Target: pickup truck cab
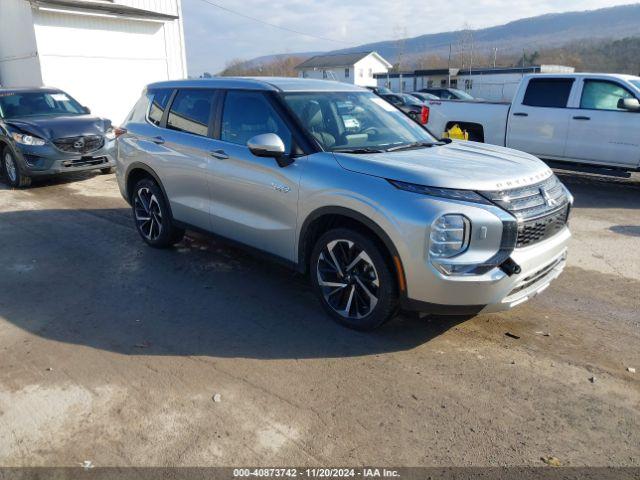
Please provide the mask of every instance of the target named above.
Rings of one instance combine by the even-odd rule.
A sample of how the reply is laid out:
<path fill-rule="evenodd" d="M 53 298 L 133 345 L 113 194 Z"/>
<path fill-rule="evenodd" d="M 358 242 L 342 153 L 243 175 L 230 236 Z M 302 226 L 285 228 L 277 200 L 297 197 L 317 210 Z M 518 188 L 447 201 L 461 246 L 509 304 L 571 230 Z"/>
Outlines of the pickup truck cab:
<path fill-rule="evenodd" d="M 580 73 L 561 75 L 528 75 L 523 78 L 512 103 L 474 102 L 435 100 L 428 102 L 429 114 L 428 128 L 436 135 L 442 134 L 457 125 L 469 134 L 469 140 L 504 146 L 524 151 L 546 160 L 633 171 L 640 170 L 640 76 Z"/>

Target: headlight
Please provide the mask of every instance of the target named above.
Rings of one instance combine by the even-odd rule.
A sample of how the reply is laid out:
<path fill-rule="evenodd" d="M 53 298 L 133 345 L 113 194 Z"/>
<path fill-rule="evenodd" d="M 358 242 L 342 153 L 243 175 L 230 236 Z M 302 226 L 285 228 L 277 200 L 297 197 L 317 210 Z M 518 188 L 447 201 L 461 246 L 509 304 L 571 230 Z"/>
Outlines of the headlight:
<path fill-rule="evenodd" d="M 116 137 L 116 132 L 115 128 L 111 127 L 106 131 L 105 136 L 107 140 L 114 140 Z"/>
<path fill-rule="evenodd" d="M 431 226 L 429 242 L 429 254 L 431 258 L 451 258 L 464 252 L 469 247 L 470 227 L 470 222 L 464 215 L 456 214 L 446 214 L 435 220 Z"/>
<path fill-rule="evenodd" d="M 399 189 L 411 192 L 443 198 L 491 205 L 491 202 L 474 191 L 468 190 L 461 190 L 426 186 L 410 183 L 392 180 L 389 180 L 390 183 Z"/>
<path fill-rule="evenodd" d="M 12 138 L 18 143 L 23 145 L 36 146 L 40 146 L 45 145 L 46 141 L 40 138 L 30 135 L 17 133 L 13 133 Z"/>

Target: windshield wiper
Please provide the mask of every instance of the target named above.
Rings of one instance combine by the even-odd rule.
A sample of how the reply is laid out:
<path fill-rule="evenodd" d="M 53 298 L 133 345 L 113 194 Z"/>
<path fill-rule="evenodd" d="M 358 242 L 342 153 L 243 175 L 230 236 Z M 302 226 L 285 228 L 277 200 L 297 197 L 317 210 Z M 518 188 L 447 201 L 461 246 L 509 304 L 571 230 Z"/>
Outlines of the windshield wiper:
<path fill-rule="evenodd" d="M 372 148 L 360 147 L 355 147 L 353 148 L 349 148 L 333 149 L 332 152 L 345 153 L 359 154 L 378 153 L 382 153 L 386 150 Z"/>
<path fill-rule="evenodd" d="M 391 152 L 409 149 L 413 149 L 422 147 L 427 148 L 435 146 L 444 145 L 440 142 L 411 142 L 413 143 L 404 144 L 391 147 L 385 150 L 387 152 Z"/>

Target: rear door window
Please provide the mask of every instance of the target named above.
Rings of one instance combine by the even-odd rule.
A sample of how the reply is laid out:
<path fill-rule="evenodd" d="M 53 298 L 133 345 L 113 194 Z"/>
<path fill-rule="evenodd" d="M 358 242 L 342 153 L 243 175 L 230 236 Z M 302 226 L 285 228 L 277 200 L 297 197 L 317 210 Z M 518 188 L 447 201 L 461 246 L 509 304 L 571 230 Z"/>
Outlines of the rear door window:
<path fill-rule="evenodd" d="M 173 92 L 173 89 L 162 89 L 150 92 L 150 97 L 151 101 L 148 116 L 148 120 L 156 126 L 160 126 L 163 115 L 167 105 Z"/>
<path fill-rule="evenodd" d="M 167 120 L 167 128 L 202 136 L 208 136 L 210 118 L 211 118 L 214 90 L 193 89 L 179 90 L 172 103 Z"/>
<path fill-rule="evenodd" d="M 573 83 L 573 79 L 552 79 L 540 78 L 540 79 L 530 79 L 522 104 L 528 106 L 554 108 L 566 108 Z"/>

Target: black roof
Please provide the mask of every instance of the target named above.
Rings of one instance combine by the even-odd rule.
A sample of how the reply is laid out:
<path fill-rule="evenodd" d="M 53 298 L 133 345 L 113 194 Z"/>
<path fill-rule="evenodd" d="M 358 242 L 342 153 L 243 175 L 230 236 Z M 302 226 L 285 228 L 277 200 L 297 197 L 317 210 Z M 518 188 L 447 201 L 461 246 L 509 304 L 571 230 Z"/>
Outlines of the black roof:
<path fill-rule="evenodd" d="M 485 68 L 477 68 L 460 70 L 457 75 L 478 75 L 499 74 L 522 73 L 520 74 L 533 73 L 537 73 L 541 71 L 541 66 L 537 65 L 522 67 L 507 67 Z"/>
<path fill-rule="evenodd" d="M 455 68 L 441 68 L 439 69 L 423 69 L 415 71 L 416 76 L 442 75 L 450 75 L 448 74 L 454 75 L 458 74 L 459 69 Z"/>
<path fill-rule="evenodd" d="M 119 15 L 124 15 L 143 18 L 151 18 L 169 20 L 174 20 L 179 18 L 178 16 L 161 13 L 149 10 L 141 9 L 119 4 L 112 3 L 112 0 L 107 0 L 111 3 L 96 3 L 79 0 L 29 0 L 32 4 L 40 6 L 46 6 L 81 9 Z"/>
<path fill-rule="evenodd" d="M 297 68 L 314 68 L 351 66 L 374 52 L 372 51 L 368 51 L 366 52 L 361 52 L 338 54 L 317 55 L 310 58 L 295 67 Z"/>

